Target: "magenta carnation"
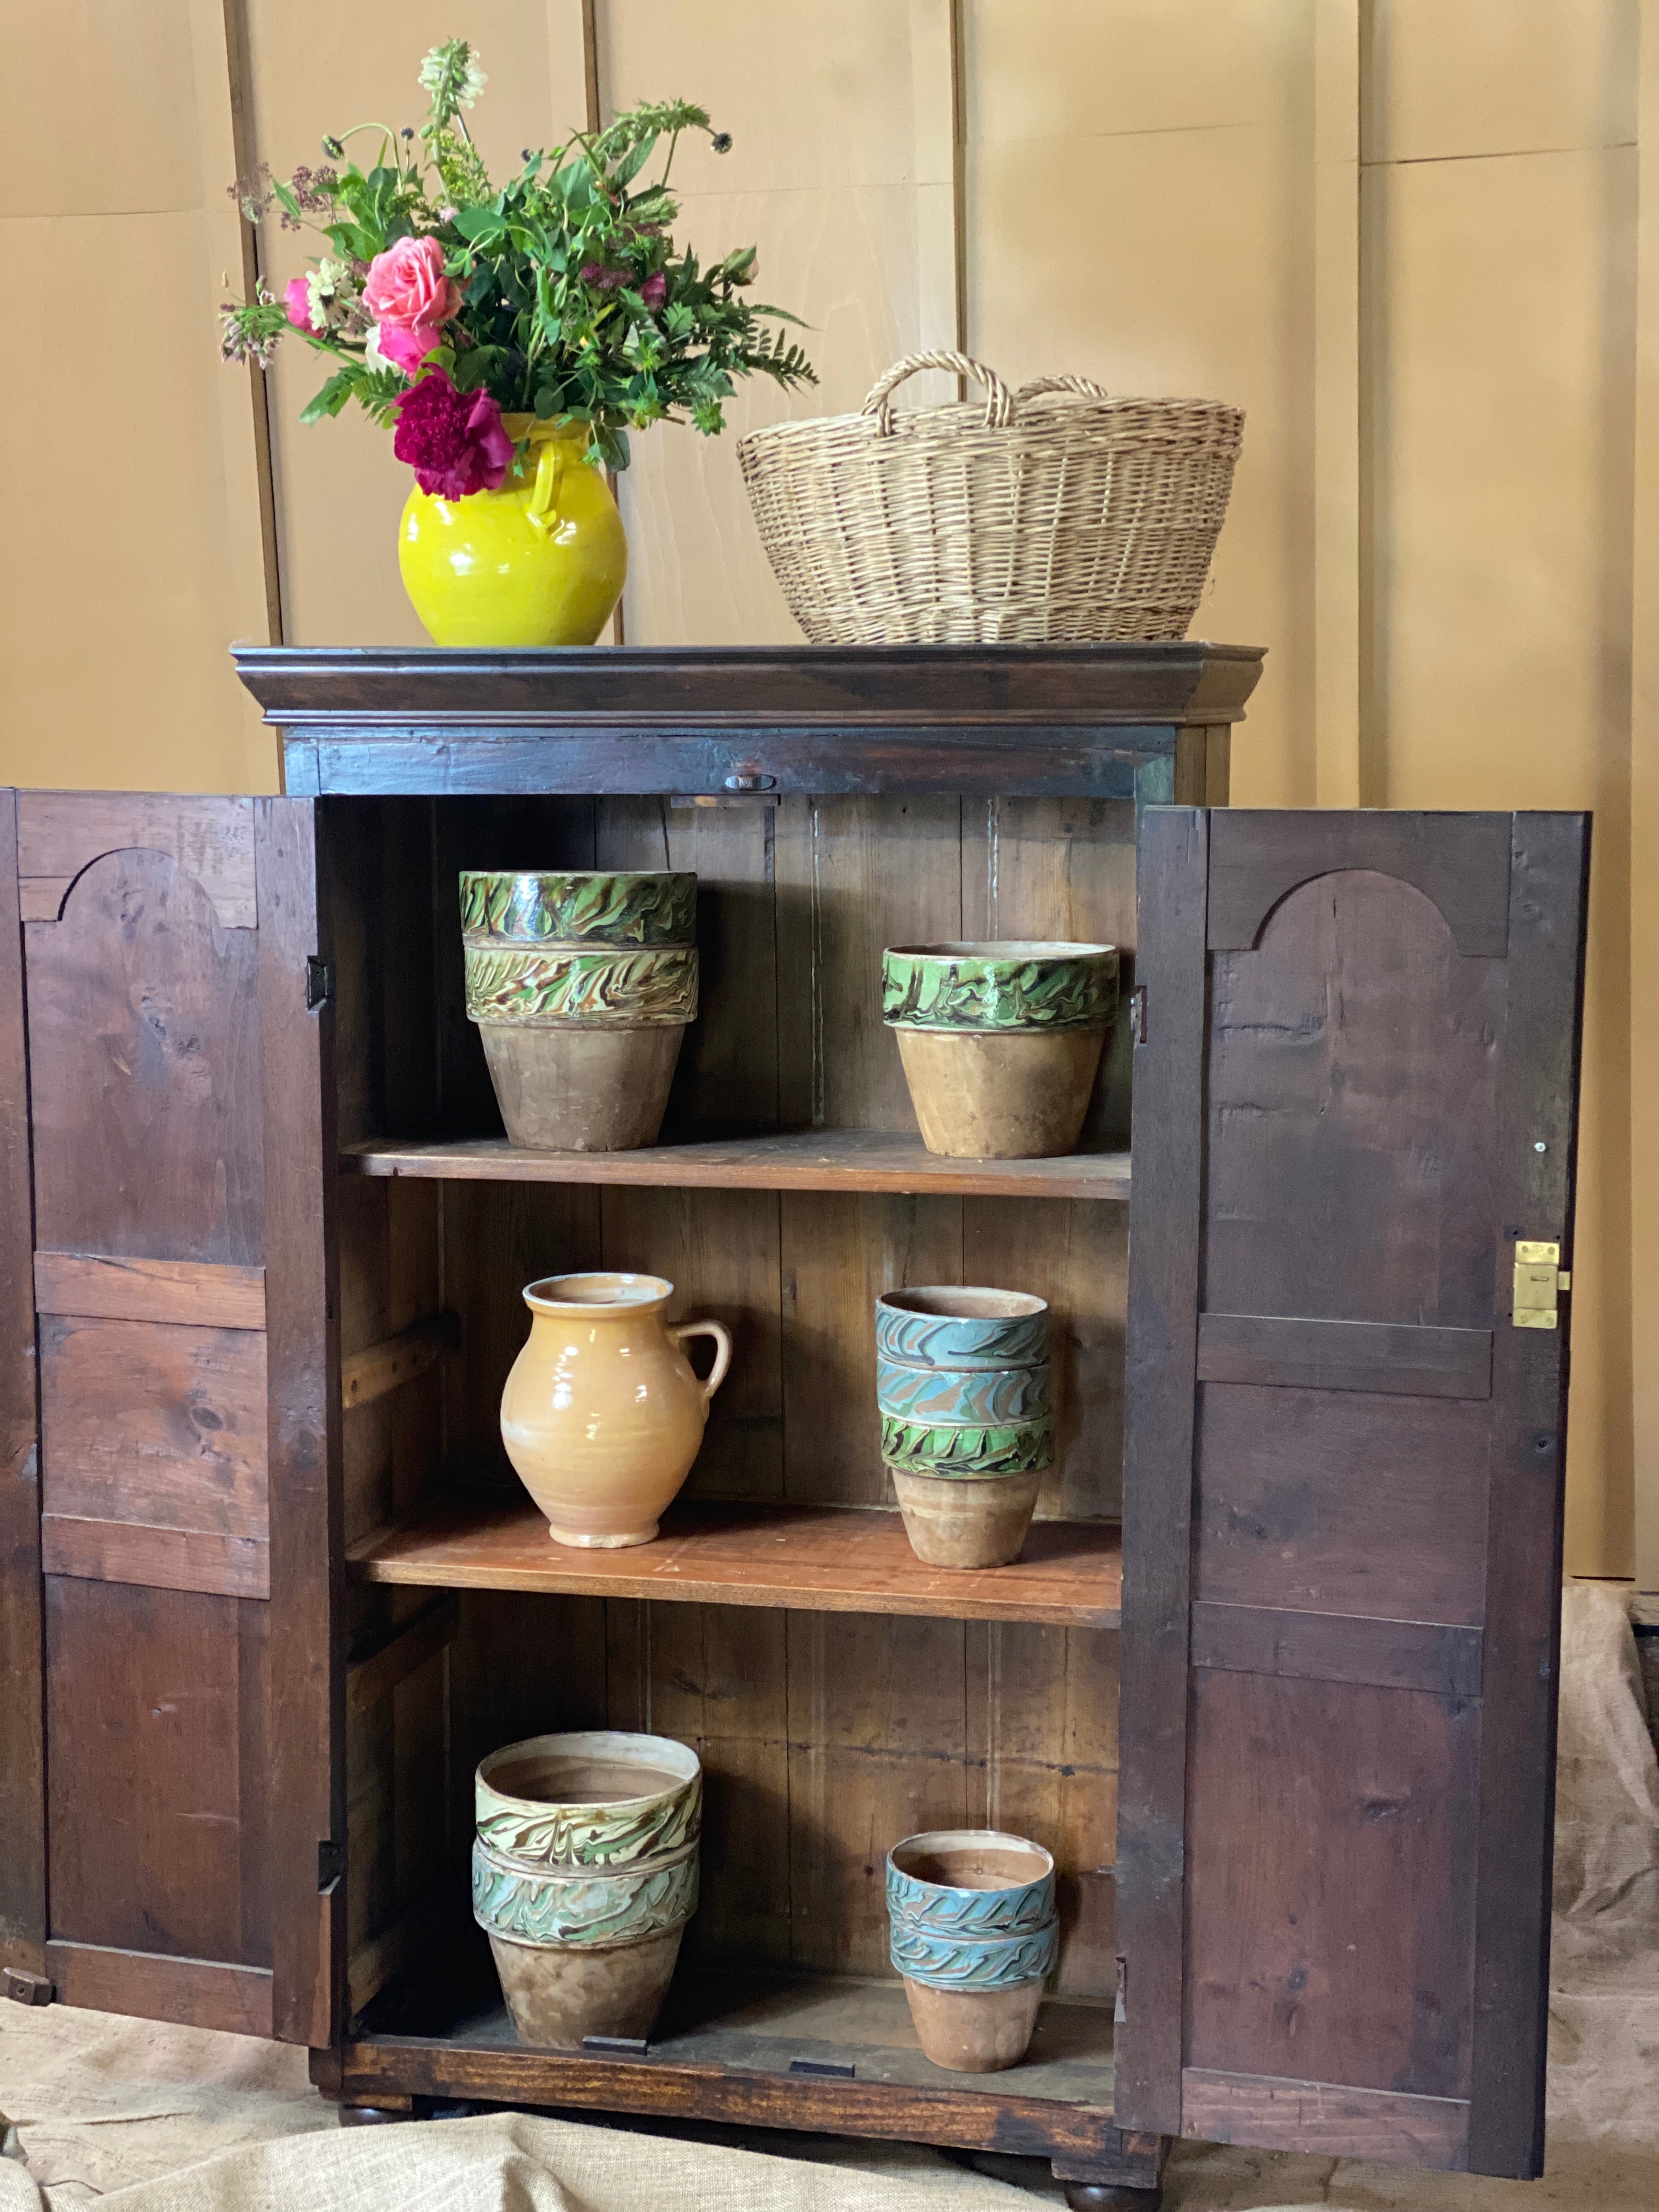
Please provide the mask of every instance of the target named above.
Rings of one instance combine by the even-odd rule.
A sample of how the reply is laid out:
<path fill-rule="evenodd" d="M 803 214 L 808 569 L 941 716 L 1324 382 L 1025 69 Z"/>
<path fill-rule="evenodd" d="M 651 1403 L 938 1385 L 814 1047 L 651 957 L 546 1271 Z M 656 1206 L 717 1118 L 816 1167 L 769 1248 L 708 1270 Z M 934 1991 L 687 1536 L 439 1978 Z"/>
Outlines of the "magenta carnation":
<path fill-rule="evenodd" d="M 646 307 L 654 313 L 660 309 L 665 300 L 667 289 L 667 278 L 665 271 L 658 270 L 648 276 L 640 289 L 640 295 Z"/>
<path fill-rule="evenodd" d="M 514 457 L 513 442 L 506 432 L 497 402 L 484 391 L 462 394 L 441 369 L 432 368 L 422 374 L 398 402 L 393 453 L 413 468 L 422 492 L 452 500 L 501 486 Z"/>

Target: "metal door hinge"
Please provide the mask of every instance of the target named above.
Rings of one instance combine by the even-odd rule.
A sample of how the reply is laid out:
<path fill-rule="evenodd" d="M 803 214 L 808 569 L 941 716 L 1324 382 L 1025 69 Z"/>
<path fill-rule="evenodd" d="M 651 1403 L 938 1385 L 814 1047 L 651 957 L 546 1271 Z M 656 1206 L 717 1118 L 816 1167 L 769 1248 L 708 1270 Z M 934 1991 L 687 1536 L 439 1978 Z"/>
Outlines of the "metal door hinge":
<path fill-rule="evenodd" d="M 309 956 L 307 962 L 306 1004 L 307 1011 L 315 1012 L 331 999 L 334 987 L 333 967 L 316 956 Z"/>
<path fill-rule="evenodd" d="M 52 2002 L 55 1994 L 55 1986 L 50 1979 L 22 1969 L 7 1966 L 3 1971 L 4 1994 L 13 2001 L 29 2006 L 42 2006 Z"/>
<path fill-rule="evenodd" d="M 1121 1955 L 1116 1958 L 1117 1980 L 1114 2012 L 1114 2021 L 1116 2025 L 1127 2025 L 1127 1960 Z"/>
<path fill-rule="evenodd" d="M 319 1892 L 326 1891 L 331 1884 L 343 1877 L 346 1868 L 346 1848 L 344 1844 L 324 1839 L 318 1845 L 318 1886 Z"/>
<path fill-rule="evenodd" d="M 1136 986 L 1132 991 L 1130 998 L 1130 1024 L 1133 1042 L 1144 1045 L 1147 1040 L 1146 989 L 1145 986 Z"/>
<path fill-rule="evenodd" d="M 1538 1329 L 1555 1329 L 1558 1326 L 1559 1293 L 1571 1290 L 1571 1274 L 1559 1267 L 1561 1254 L 1559 1243 L 1517 1239 L 1513 1273 L 1512 1321 L 1515 1327 Z"/>

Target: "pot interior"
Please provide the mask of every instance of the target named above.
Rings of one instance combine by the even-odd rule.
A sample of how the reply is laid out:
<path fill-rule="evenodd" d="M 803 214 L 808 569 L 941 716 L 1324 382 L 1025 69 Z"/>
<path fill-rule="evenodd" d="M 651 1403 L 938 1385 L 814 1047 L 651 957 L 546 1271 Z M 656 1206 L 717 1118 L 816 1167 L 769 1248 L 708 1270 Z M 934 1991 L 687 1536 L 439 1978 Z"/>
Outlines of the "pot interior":
<path fill-rule="evenodd" d="M 947 941 L 890 947 L 889 951 L 911 957 L 970 958 L 1011 962 L 1098 956 L 1111 952 L 1115 948 L 1106 944 L 1043 940 L 1005 939 L 978 941 Z"/>
<path fill-rule="evenodd" d="M 673 1284 L 654 1275 L 601 1271 L 544 1278 L 526 1286 L 522 1294 L 527 1304 L 536 1310 L 562 1312 L 603 1308 L 642 1308 L 664 1302 L 673 1294 Z"/>
<path fill-rule="evenodd" d="M 1046 1302 L 1035 1295 L 986 1287 L 943 1285 L 896 1290 L 884 1293 L 880 1303 L 897 1310 L 943 1318 L 996 1320 L 1024 1317 L 1046 1311 Z"/>
<path fill-rule="evenodd" d="M 986 1892 L 1018 1887 L 1041 1881 L 1053 1870 L 1053 1859 L 1042 1847 L 1016 1837 L 994 1832 L 963 1832 L 918 1836 L 893 1847 L 891 1861 L 901 1873 L 918 1881 L 949 1888 Z"/>
<path fill-rule="evenodd" d="M 538 1804 L 577 1806 L 621 1803 L 663 1795 L 682 1785 L 686 1778 L 668 1768 L 580 1754 L 534 1754 L 493 1770 L 488 1778 L 490 1788 L 503 1796 Z"/>

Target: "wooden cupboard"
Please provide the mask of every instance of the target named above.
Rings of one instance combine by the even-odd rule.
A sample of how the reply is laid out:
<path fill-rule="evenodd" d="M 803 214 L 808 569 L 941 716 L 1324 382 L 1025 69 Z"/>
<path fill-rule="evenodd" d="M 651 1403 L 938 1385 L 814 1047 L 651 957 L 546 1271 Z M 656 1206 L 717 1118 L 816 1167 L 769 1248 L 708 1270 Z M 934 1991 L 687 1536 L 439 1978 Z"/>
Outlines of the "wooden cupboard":
<path fill-rule="evenodd" d="M 1045 2157 L 1080 2205 L 1153 2190 L 1175 2134 L 1516 2174 L 1539 2170 L 1574 1136 L 1588 847 L 1584 817 L 1228 811 L 1227 752 L 1261 654 L 1196 644 L 1146 647 L 458 653 L 242 650 L 238 665 L 283 738 L 283 798 L 16 793 L 0 816 L 0 1957 L 9 1991 L 299 2041 L 346 2118 L 492 2100 L 892 2136 Z M 538 1730 L 605 1724 L 684 1737 L 708 1772 L 702 1901 L 659 2033 L 645 2051 L 532 2051 L 513 2040 L 466 1901 L 471 1767 L 489 1748 Z M 455 876 L 463 865 L 695 868 L 703 989 L 659 1147 L 622 1155 L 536 1156 L 507 1146 L 463 1003 Z M 649 1267 L 733 1329 L 738 1352 L 686 1494 L 656 1545 L 617 1554 L 556 1549 L 504 1465 L 495 1412 L 534 1275 L 591 1266 Z M 1054 1308 L 1060 1459 L 1021 1562 L 984 1573 L 928 1571 L 908 1553 L 876 1450 L 872 1300 L 893 1283 L 959 1280 L 1038 1291 Z M 1126 1001 L 1074 1158 L 952 1163 L 922 1150 L 878 1000 L 884 944 L 966 935 L 1107 938 L 1124 948 Z M 1063 1958 L 1029 2062 L 1000 2076 L 951 2077 L 921 2059 L 885 1958 L 884 1850 L 917 1827 L 994 1823 L 1039 1838 L 1060 1866 Z"/>

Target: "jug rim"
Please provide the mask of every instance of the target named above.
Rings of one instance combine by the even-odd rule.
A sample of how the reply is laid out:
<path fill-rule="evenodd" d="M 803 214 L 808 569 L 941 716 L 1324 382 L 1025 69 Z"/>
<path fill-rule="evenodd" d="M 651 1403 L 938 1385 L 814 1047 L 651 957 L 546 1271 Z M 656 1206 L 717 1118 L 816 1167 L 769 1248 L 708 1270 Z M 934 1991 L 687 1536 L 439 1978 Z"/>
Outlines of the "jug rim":
<path fill-rule="evenodd" d="M 566 1316 L 584 1315 L 647 1312 L 666 1303 L 675 1291 L 673 1284 L 657 1275 L 624 1271 L 591 1270 L 540 1278 L 525 1286 L 521 1297 L 532 1312 Z"/>

